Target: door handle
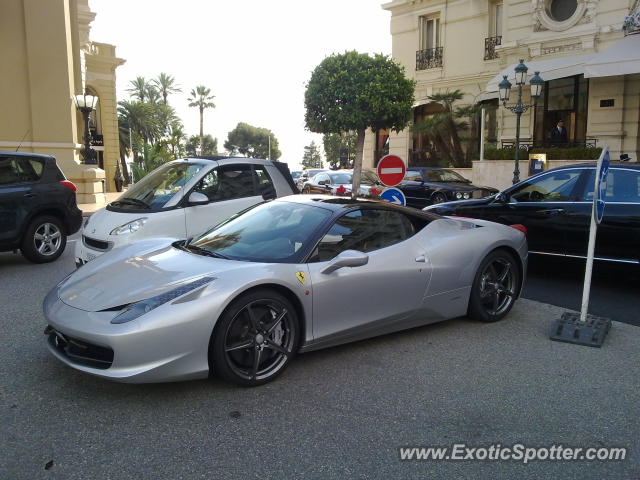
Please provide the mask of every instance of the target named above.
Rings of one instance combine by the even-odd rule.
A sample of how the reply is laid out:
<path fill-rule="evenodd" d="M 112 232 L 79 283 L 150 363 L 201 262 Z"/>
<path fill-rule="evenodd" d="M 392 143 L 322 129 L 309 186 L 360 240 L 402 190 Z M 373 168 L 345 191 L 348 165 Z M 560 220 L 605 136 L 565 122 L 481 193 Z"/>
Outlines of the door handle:
<path fill-rule="evenodd" d="M 546 215 L 553 215 L 564 214 L 565 212 L 565 210 L 561 208 L 556 208 L 558 209 L 554 209 L 544 210 L 541 212 L 545 214 Z"/>
<path fill-rule="evenodd" d="M 415 258 L 415 262 L 425 263 L 426 261 L 426 259 L 424 255 L 420 255 Z"/>

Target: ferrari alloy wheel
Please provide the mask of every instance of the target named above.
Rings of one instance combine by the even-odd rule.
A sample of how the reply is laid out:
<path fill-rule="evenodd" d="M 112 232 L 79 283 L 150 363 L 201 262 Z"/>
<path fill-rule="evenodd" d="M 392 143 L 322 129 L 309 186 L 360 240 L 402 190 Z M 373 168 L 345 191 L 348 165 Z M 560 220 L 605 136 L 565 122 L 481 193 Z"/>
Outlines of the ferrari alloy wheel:
<path fill-rule="evenodd" d="M 444 194 L 436 192 L 432 195 L 431 200 L 432 204 L 438 204 L 446 202 L 446 198 Z"/>
<path fill-rule="evenodd" d="M 44 263 L 56 260 L 62 253 L 66 245 L 66 237 L 62 222 L 57 218 L 49 215 L 38 217 L 31 222 L 27 228 L 21 244 L 21 251 L 24 257 L 35 263 Z"/>
<path fill-rule="evenodd" d="M 486 322 L 493 322 L 501 319 L 509 313 L 516 299 L 520 282 L 520 273 L 515 258 L 509 252 L 502 250 L 496 250 L 487 256 L 482 262 L 474 280 L 469 305 L 468 315 L 475 319 Z"/>
<path fill-rule="evenodd" d="M 294 356 L 297 349 L 299 332 L 296 311 L 288 300 L 277 292 L 265 289 L 252 292 L 234 301 L 221 317 L 210 345 L 210 360 L 213 364 L 213 371 L 219 376 L 227 381 L 246 386 L 254 386 L 269 382 L 282 372 Z"/>

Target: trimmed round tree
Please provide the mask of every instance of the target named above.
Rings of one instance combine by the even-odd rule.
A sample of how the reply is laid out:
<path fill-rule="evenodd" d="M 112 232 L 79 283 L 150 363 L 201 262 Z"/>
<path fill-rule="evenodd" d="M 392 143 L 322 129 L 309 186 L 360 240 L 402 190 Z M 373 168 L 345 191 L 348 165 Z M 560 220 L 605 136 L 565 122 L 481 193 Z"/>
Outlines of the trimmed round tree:
<path fill-rule="evenodd" d="M 403 67 L 387 56 L 379 54 L 372 56 L 354 51 L 350 51 L 342 54 L 334 54 L 324 59 L 313 71 L 305 93 L 306 112 L 305 117 L 306 126 L 310 131 L 325 134 L 352 131 L 356 132 L 356 154 L 354 165 L 352 197 L 356 197 L 359 190 L 365 132 L 368 127 L 373 130 L 386 129 L 398 132 L 404 129 L 411 119 L 415 82 L 405 77 Z"/>

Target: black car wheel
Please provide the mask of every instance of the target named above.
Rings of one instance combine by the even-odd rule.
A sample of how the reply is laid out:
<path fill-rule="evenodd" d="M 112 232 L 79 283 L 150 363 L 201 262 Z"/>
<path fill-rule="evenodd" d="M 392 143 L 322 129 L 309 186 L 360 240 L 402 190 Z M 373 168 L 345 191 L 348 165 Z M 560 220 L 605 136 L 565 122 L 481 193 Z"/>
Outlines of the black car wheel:
<path fill-rule="evenodd" d="M 433 204 L 437 204 L 446 202 L 447 200 L 444 194 L 437 192 L 431 196 L 431 203 Z"/>
<path fill-rule="evenodd" d="M 509 313 L 516 299 L 520 278 L 519 268 L 513 255 L 504 250 L 496 250 L 488 255 L 481 264 L 476 274 L 473 284 L 469 302 L 468 313 L 469 317 L 485 322 L 492 322 L 500 320 Z"/>
<path fill-rule="evenodd" d="M 45 263 L 55 261 L 63 252 L 66 245 L 66 234 L 62 222 L 56 217 L 46 215 L 35 218 L 29 225 L 26 230 L 21 243 L 21 251 L 24 257 L 30 261 L 36 263 Z"/>
<path fill-rule="evenodd" d="M 283 372 L 295 355 L 298 346 L 299 328 L 296 311 L 286 298 L 275 291 L 265 289 L 251 292 L 238 298 L 228 307 L 219 320 L 210 344 L 209 357 L 215 374 L 224 380 L 244 386 L 256 386 L 269 382 Z"/>

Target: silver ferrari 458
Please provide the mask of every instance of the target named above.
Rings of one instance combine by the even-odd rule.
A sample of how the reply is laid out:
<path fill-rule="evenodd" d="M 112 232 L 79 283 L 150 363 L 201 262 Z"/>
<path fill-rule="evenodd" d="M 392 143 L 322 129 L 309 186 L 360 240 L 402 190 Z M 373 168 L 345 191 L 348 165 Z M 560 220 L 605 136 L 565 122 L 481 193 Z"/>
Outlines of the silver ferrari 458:
<path fill-rule="evenodd" d="M 527 262 L 526 235 L 514 228 L 479 220 L 449 218 L 381 202 L 312 195 L 296 195 L 253 206 L 198 237 L 188 240 L 152 239 L 116 249 L 83 266 L 57 285 L 43 301 L 49 351 L 68 366 L 97 376 L 125 382 L 161 382 L 205 377 L 210 374 L 243 385 L 258 385 L 276 378 L 299 353 L 466 315 L 487 323 L 507 316 L 521 290 Z"/>

